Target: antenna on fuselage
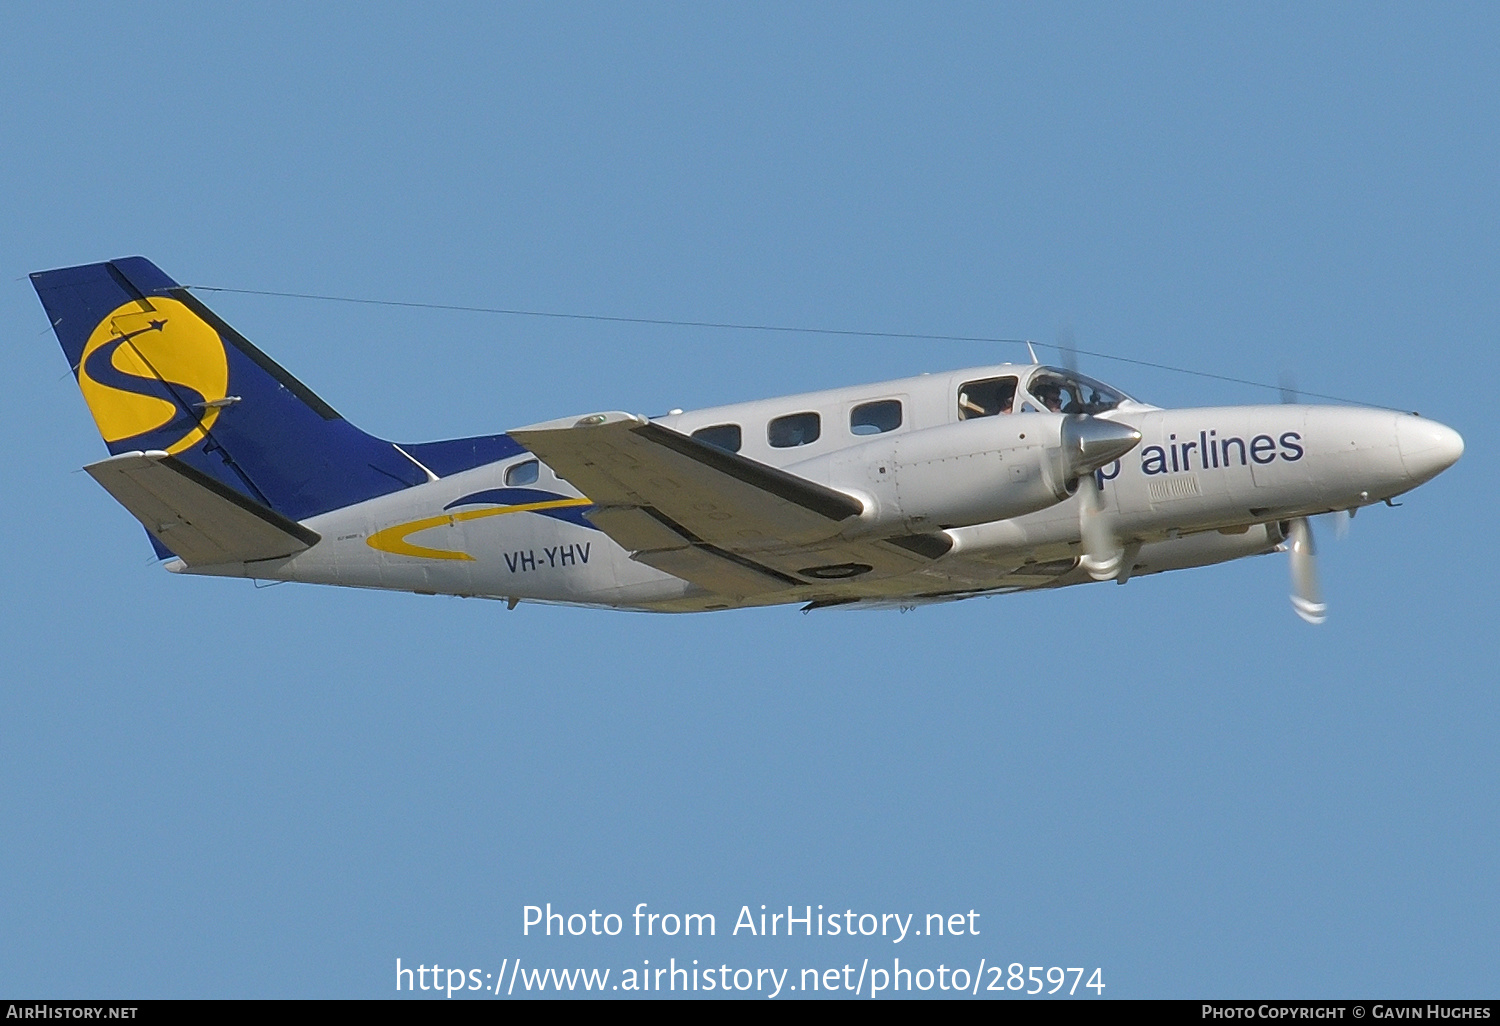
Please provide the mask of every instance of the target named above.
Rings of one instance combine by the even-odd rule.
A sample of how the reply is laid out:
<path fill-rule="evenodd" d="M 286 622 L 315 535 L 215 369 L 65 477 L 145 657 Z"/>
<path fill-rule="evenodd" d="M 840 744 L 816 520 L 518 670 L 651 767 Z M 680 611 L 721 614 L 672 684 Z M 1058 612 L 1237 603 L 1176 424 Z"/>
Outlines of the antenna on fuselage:
<path fill-rule="evenodd" d="M 1040 361 L 1035 351 L 1033 344 L 1030 340 L 1026 340 L 1026 344 L 1032 364 L 1040 364 Z"/>

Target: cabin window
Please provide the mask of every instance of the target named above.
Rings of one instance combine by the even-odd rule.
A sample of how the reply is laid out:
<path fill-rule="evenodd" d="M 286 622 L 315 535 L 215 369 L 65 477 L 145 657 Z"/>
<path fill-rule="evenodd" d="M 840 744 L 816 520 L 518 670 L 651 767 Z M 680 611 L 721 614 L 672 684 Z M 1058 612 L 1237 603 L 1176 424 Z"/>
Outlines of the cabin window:
<path fill-rule="evenodd" d="M 1012 413 L 1018 380 L 1014 375 L 964 383 L 958 391 L 958 419 L 963 420 Z"/>
<path fill-rule="evenodd" d="M 724 424 L 702 428 L 692 432 L 691 437 L 707 444 L 727 451 L 736 453 L 740 451 L 742 443 L 742 433 L 741 426 L 737 424 Z"/>
<path fill-rule="evenodd" d="M 506 486 L 519 486 L 533 484 L 538 481 L 539 473 L 539 462 L 533 459 L 511 466 L 505 471 L 504 482 Z"/>
<path fill-rule="evenodd" d="M 870 402 L 854 407 L 850 415 L 850 431 L 856 435 L 869 435 L 893 431 L 902 425 L 902 403 L 895 399 Z"/>
<path fill-rule="evenodd" d="M 813 412 L 805 412 L 775 418 L 768 424 L 768 441 L 771 446 L 777 448 L 788 448 L 810 444 L 820 438 L 821 424 L 820 414 Z"/>

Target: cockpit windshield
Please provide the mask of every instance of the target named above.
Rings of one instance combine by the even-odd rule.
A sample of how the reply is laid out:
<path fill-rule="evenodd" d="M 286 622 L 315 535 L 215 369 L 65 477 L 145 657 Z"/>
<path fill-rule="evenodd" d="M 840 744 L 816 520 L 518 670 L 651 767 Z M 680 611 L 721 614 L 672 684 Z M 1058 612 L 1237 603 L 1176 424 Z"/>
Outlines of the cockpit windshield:
<path fill-rule="evenodd" d="M 1113 409 L 1130 397 L 1086 376 L 1049 367 L 1043 367 L 1033 375 L 1027 385 L 1027 390 L 1040 405 L 1041 410 L 1071 414 L 1094 414 Z"/>

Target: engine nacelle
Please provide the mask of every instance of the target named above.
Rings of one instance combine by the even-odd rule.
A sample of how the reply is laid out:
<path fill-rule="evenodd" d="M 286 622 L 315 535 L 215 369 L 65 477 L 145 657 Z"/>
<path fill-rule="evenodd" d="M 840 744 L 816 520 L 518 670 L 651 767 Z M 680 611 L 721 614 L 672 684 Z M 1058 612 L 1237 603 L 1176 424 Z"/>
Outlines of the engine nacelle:
<path fill-rule="evenodd" d="M 1134 560 L 1135 574 L 1142 575 L 1178 569 L 1207 566 L 1249 556 L 1274 552 L 1287 535 L 1286 526 L 1276 523 L 1253 525 L 1247 528 L 1204 532 L 1143 545 Z"/>
<path fill-rule="evenodd" d="M 786 467 L 791 472 L 859 497 L 866 512 L 844 532 L 848 536 L 919 533 L 1016 517 L 1060 503 L 1076 491 L 1079 477 L 1113 461 L 1138 443 L 1141 435 L 1132 428 L 1086 416 L 1043 413 L 1024 413 L 971 419 L 963 422 L 881 436 L 825 456 Z"/>

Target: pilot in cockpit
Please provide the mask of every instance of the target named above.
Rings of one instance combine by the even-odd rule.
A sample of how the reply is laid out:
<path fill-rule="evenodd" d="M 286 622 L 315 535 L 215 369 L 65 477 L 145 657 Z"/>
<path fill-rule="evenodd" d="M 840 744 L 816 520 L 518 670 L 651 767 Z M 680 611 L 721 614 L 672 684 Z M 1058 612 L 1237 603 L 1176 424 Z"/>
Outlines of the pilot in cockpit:
<path fill-rule="evenodd" d="M 1050 412 L 1062 412 L 1063 407 L 1062 392 L 1058 384 L 1052 381 L 1044 381 L 1033 386 L 1033 393 L 1036 399 Z"/>

